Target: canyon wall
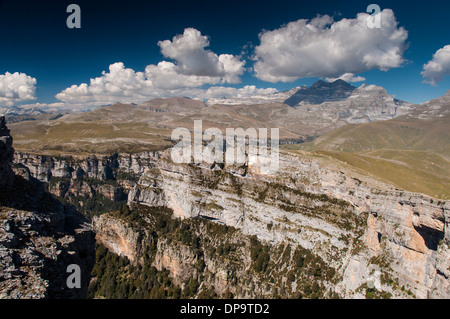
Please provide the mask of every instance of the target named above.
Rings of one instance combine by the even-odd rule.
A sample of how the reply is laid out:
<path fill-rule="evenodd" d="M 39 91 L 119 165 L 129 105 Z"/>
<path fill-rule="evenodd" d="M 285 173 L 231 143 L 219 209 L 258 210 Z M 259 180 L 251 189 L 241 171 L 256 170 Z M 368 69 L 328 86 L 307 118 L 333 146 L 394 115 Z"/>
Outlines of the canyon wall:
<path fill-rule="evenodd" d="M 239 229 L 245 235 L 255 235 L 261 240 L 273 245 L 288 243 L 308 249 L 322 258 L 341 273 L 342 279 L 336 286 L 341 294 L 352 297 L 368 279 L 375 266 L 381 267 L 380 274 L 389 279 L 391 286 L 383 288 L 395 295 L 395 288 L 410 289 L 418 298 L 450 296 L 449 275 L 449 233 L 450 203 L 433 199 L 424 195 L 401 191 L 383 183 L 331 163 L 326 163 L 327 159 L 315 159 L 308 156 L 284 154 L 281 159 L 281 167 L 276 175 L 260 175 L 258 167 L 226 167 L 222 170 L 217 166 L 176 165 L 167 158 L 160 159 L 155 167 L 144 174 L 128 197 L 129 204 L 137 203 L 152 206 L 163 206 L 171 208 L 176 216 L 183 218 L 201 217 Z"/>
<path fill-rule="evenodd" d="M 90 278 L 90 273 L 95 260 L 95 239 L 92 227 L 85 217 L 75 210 L 72 206 L 64 205 L 53 196 L 46 191 L 43 184 L 31 177 L 29 170 L 25 166 L 15 165 L 11 166 L 14 151 L 12 147 L 12 139 L 9 135 L 9 130 L 2 128 L 0 166 L 0 184 L 2 188 L 0 195 L 0 299 L 11 298 L 15 299 L 68 298 L 85 298 Z M 80 270 L 80 287 L 69 288 L 66 281 L 70 273 L 66 272 L 68 266 L 73 264 L 78 265 Z"/>
<path fill-rule="evenodd" d="M 144 226 L 134 226 L 129 220 L 108 214 L 93 218 L 97 240 L 116 253 L 138 264 L 147 244 L 153 243 L 153 265 L 159 269 L 169 269 L 175 281 L 182 286 L 191 277 L 201 278 L 204 285 L 214 289 L 219 295 L 228 290 L 241 297 L 273 296 L 277 286 L 284 287 L 292 278 L 301 276 L 301 271 L 292 275 L 295 268 L 295 251 L 299 248 L 337 273 L 332 279 L 327 276 L 318 276 L 325 290 L 331 289 L 342 297 L 365 297 L 374 282 L 376 290 L 387 292 L 393 297 L 450 298 L 450 236 L 448 228 L 450 219 L 450 204 L 424 195 L 402 191 L 323 156 L 313 156 L 307 153 L 281 153 L 280 158 L 280 169 L 275 175 L 262 175 L 258 167 L 247 166 L 175 164 L 165 152 L 128 155 L 122 154 L 101 158 L 56 158 L 19 153 L 15 161 L 29 168 L 32 175 L 42 180 L 50 181 L 52 177 L 64 177 L 73 182 L 80 176 L 102 180 L 114 179 L 121 185 L 128 185 L 124 190 L 130 207 L 168 207 L 175 217 L 188 224 L 201 244 L 197 247 L 172 239 L 170 233 L 161 234 L 156 238 L 150 233 L 159 229 L 146 216 Z M 270 253 L 269 274 L 254 276 L 262 282 L 253 279 L 256 259 L 252 260 L 251 238 L 255 237 Z M 213 241 L 230 243 L 235 249 L 232 260 L 226 253 L 206 253 Z M 233 235 L 225 234 L 221 240 L 208 233 L 209 224 L 233 228 Z M 298 278 L 286 287 L 290 292 L 282 296 L 294 297 Z M 199 258 L 204 264 L 201 277 L 198 268 Z M 286 262 L 276 264 L 277 258 Z"/>

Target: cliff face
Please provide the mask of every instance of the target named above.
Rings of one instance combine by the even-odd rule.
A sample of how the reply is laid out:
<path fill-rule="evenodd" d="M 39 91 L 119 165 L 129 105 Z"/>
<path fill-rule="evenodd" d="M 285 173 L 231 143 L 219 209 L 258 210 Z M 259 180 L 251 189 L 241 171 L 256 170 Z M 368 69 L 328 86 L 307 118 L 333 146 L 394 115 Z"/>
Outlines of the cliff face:
<path fill-rule="evenodd" d="M 14 162 L 28 167 L 32 176 L 37 179 L 44 182 L 50 181 L 52 177 L 73 179 L 80 178 L 88 178 L 101 180 L 114 179 L 119 171 L 123 173 L 141 174 L 155 162 L 159 156 L 159 152 L 147 152 L 136 154 L 116 154 L 109 156 L 95 157 L 97 156 L 58 156 L 40 155 L 16 152 Z"/>
<path fill-rule="evenodd" d="M 16 153 L 14 162 L 27 168 L 30 172 L 31 176 L 43 182 L 47 182 L 49 192 L 60 198 L 75 201 L 85 198 L 93 198 L 98 195 L 102 197 L 116 202 L 126 200 L 129 190 L 133 188 L 137 179 L 146 169 L 150 168 L 157 159 L 159 155 L 155 152 L 146 152 L 132 155 L 126 154 L 115 154 L 111 156 L 98 157 L 92 156 L 60 156 L 60 157 L 22 153 Z"/>
<path fill-rule="evenodd" d="M 322 258 L 330 265 L 337 268 L 343 279 L 335 286 L 346 296 L 358 296 L 358 289 L 368 280 L 372 267 L 379 266 L 384 280 L 383 290 L 401 296 L 401 287 L 411 290 L 416 297 L 450 297 L 450 287 L 448 262 L 450 238 L 448 227 L 450 219 L 450 207 L 448 203 L 437 201 L 424 195 L 402 192 L 382 183 L 346 170 L 342 167 L 334 167 L 329 162 L 326 167 L 324 161 L 301 156 L 283 155 L 280 170 L 276 176 L 259 175 L 256 167 L 224 169 L 189 165 L 177 165 L 164 158 L 158 161 L 156 167 L 143 175 L 128 197 L 129 204 L 137 203 L 152 206 L 165 206 L 171 208 L 176 216 L 183 218 L 201 217 L 239 229 L 245 235 L 256 235 L 259 239 L 272 244 L 288 243 L 308 249 Z"/>
<path fill-rule="evenodd" d="M 276 175 L 261 175 L 258 167 L 241 167 L 210 165 L 186 165 L 174 164 L 166 153 L 144 153 L 131 156 L 121 154 L 104 158 L 57 158 L 20 154 L 17 161 L 29 167 L 32 175 L 44 180 L 62 176 L 73 194 L 78 186 L 75 172 L 83 172 L 83 176 L 104 181 L 113 178 L 122 185 L 132 211 L 140 211 L 140 207 L 167 207 L 173 211 L 173 217 L 181 219 L 181 225 L 169 232 L 163 232 L 151 213 L 142 213 L 138 219 L 142 221 L 139 225 L 127 217 L 105 214 L 93 220 L 97 241 L 136 264 L 143 263 L 143 255 L 150 249 L 153 264 L 158 270 L 169 269 L 174 280 L 180 287 L 184 287 L 189 279 L 195 277 L 201 285 L 222 296 L 228 291 L 239 297 L 266 297 L 277 296 L 294 297 L 317 280 L 317 291 L 333 291 L 344 297 L 367 297 L 368 283 L 375 279 L 377 291 L 383 291 L 395 297 L 450 297 L 450 237 L 449 232 L 450 204 L 419 194 L 401 191 L 325 157 L 315 157 L 305 154 L 281 154 L 280 169 Z M 297 250 L 334 276 L 319 273 L 315 278 L 313 265 L 299 266 Z M 266 265 L 264 253 L 255 254 L 254 236 L 270 257 Z M 115 192 L 105 183 L 100 183 L 94 190 L 104 188 L 103 194 Z M 210 224 L 223 229 L 211 234 Z M 198 245 L 186 240 L 187 237 L 198 238 Z M 84 189 L 88 189 L 94 185 L 86 181 Z M 58 185 L 52 190 L 64 192 Z M 233 232 L 224 231 L 229 227 Z"/>
<path fill-rule="evenodd" d="M 10 130 L 6 126 L 4 117 L 2 117 L 0 127 L 0 188 L 9 188 L 13 185 L 14 181 L 14 174 L 11 168 L 11 164 L 13 159 L 14 154 L 14 150 L 12 146 L 13 140 L 10 134 Z"/>
<path fill-rule="evenodd" d="M 300 250 L 289 243 L 265 245 L 255 237 L 244 235 L 240 230 L 202 218 L 177 219 L 169 213 L 167 208 L 148 207 L 133 204 L 133 212 L 138 214 L 132 218 L 116 213 L 106 214 L 94 219 L 94 226 L 97 232 L 97 240 L 115 253 L 126 257 L 134 263 L 148 269 L 149 263 L 159 271 L 169 271 L 172 282 L 183 290 L 182 296 L 189 298 L 210 297 L 267 298 L 330 297 L 333 293 L 332 281 L 337 279 L 334 269 L 325 264 L 321 258 L 305 250 Z M 143 292 L 138 289 L 151 289 L 144 286 L 135 287 L 138 295 Z M 133 285 L 137 281 L 133 280 L 128 284 Z"/>
<path fill-rule="evenodd" d="M 31 177 L 27 168 L 22 166 L 15 166 L 16 176 L 11 168 L 11 162 L 13 154 L 12 139 L 8 134 L 1 139 L 2 147 L 0 158 L 1 175 L 0 182 L 4 188 L 0 194 L 0 298 L 81 298 L 86 296 L 91 271 L 94 262 L 95 248 L 94 236 L 91 227 L 85 218 L 72 207 L 62 204 L 51 195 L 45 191 L 43 185 Z M 81 271 L 81 288 L 68 288 L 66 282 L 67 278 L 70 274 L 65 271 L 70 264 L 75 264 L 79 266 Z"/>

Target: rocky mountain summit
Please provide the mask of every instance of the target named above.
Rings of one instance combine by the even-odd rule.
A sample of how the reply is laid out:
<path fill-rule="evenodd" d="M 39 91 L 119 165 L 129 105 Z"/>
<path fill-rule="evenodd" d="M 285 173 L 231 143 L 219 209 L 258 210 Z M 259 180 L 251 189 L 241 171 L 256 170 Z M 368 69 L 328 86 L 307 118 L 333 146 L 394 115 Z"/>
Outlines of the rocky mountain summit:
<path fill-rule="evenodd" d="M 415 107 L 412 111 L 405 115 L 405 118 L 410 119 L 428 120 L 433 119 L 442 118 L 450 115 L 450 89 L 446 94 L 442 96 L 424 103 Z"/>
<path fill-rule="evenodd" d="M 304 112 L 306 114 L 316 120 L 318 125 L 326 119 L 331 122 L 342 121 L 346 123 L 365 123 L 383 120 L 388 120 L 406 114 L 414 108 L 412 104 L 399 100 L 388 94 L 384 88 L 374 85 L 370 85 L 364 84 L 357 88 L 342 80 L 337 80 L 334 82 L 330 83 L 319 80 L 308 88 L 302 88 L 284 102 L 289 105 Z"/>
<path fill-rule="evenodd" d="M 0 196 L 0 298 L 80 298 L 85 297 L 94 260 L 94 236 L 91 228 L 84 217 L 70 206 L 64 205 L 45 190 L 43 184 L 33 178 L 25 166 L 17 165 L 11 166 L 14 151 L 12 147 L 12 140 L 3 117 L 1 128 L 1 154 L 0 159 L 1 175 L 0 182 L 2 189 Z M 70 264 L 77 264 L 81 270 L 81 288 L 69 289 L 66 283 L 67 278 L 70 274 L 65 271 Z"/>
<path fill-rule="evenodd" d="M 46 113 L 45 111 L 37 107 L 26 108 L 14 106 L 9 106 L 11 107 L 0 107 L 0 114 L 7 115 L 9 119 L 12 116 L 26 115 L 33 116 L 41 115 Z"/>
<path fill-rule="evenodd" d="M 51 118 L 55 116 L 37 107 L 31 107 L 27 108 L 15 106 L 5 107 L 0 107 L 0 113 L 4 116 L 8 115 L 8 122 L 11 123 L 34 120 L 45 118 Z"/>
<path fill-rule="evenodd" d="M 293 107 L 297 106 L 299 103 L 304 102 L 310 104 L 320 104 L 327 101 L 336 101 L 343 100 L 349 97 L 356 88 L 346 82 L 339 79 L 331 83 L 320 80 L 316 82 L 310 87 L 304 87 L 298 90 L 297 92 L 283 102 Z"/>

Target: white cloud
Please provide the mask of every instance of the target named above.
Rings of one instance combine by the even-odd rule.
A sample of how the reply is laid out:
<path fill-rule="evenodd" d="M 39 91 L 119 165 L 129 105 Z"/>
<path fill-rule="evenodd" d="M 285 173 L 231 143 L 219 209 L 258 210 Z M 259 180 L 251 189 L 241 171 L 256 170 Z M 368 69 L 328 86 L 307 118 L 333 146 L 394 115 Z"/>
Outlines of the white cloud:
<path fill-rule="evenodd" d="M 240 76 L 244 71 L 244 61 L 240 61 L 239 57 L 228 54 L 223 54 L 219 55 L 209 50 L 205 50 L 210 44 L 207 36 L 203 36 L 200 31 L 193 28 L 185 28 L 183 35 L 177 35 L 171 40 L 159 41 L 158 44 L 161 49 L 161 53 L 166 57 L 176 61 L 176 71 L 181 74 L 217 78 L 224 82 L 233 83 L 240 83 Z"/>
<path fill-rule="evenodd" d="M 137 72 L 132 69 L 128 68 L 120 61 L 109 66 L 109 72 L 102 72 L 102 76 L 90 80 L 89 84 L 85 83 L 78 85 L 72 85 L 56 95 L 56 98 L 66 103 L 78 108 L 88 105 L 103 105 L 117 102 L 130 103 L 138 103 L 150 99 L 158 97 L 163 97 L 184 96 L 195 97 L 204 95 L 205 89 L 198 88 L 207 83 L 212 84 L 219 82 L 218 80 L 203 76 L 189 75 L 184 75 L 176 72 L 176 66 L 171 62 L 163 61 L 155 65 L 150 65 L 146 67 L 145 72 Z"/>
<path fill-rule="evenodd" d="M 327 77 L 326 80 L 329 82 L 333 82 L 339 79 L 340 79 L 349 83 L 360 82 L 366 81 L 366 78 L 365 78 L 361 76 L 355 76 L 355 74 L 351 73 L 346 73 L 337 78 L 331 78 Z"/>
<path fill-rule="evenodd" d="M 297 20 L 272 31 L 264 31 L 259 35 L 260 45 L 255 48 L 255 61 L 254 70 L 257 78 L 270 82 L 288 82 L 307 77 L 339 77 L 346 73 L 356 74 L 373 69 L 387 70 L 401 66 L 404 61 L 403 53 L 406 48 L 407 31 L 403 27 L 399 27 L 392 10 L 386 9 L 381 12 L 381 28 L 369 28 L 366 21 L 371 15 L 364 13 L 359 13 L 355 19 L 343 19 L 336 22 L 329 16 L 320 16 L 310 21 L 303 19 Z"/>
<path fill-rule="evenodd" d="M 443 80 L 445 75 L 450 75 L 450 45 L 447 45 L 437 51 L 433 56 L 432 60 L 427 63 L 423 66 L 423 70 L 420 74 L 425 78 L 424 82 L 429 83 L 436 86 L 436 82 L 439 82 Z"/>
<path fill-rule="evenodd" d="M 177 66 L 171 62 L 163 61 L 155 65 L 150 65 L 146 67 L 145 72 L 145 77 L 149 80 L 150 84 L 154 89 L 169 90 L 175 90 L 184 88 L 188 88 L 197 87 L 207 84 L 216 84 L 220 82 L 220 78 L 216 77 L 193 75 L 189 75 L 183 74 L 178 72 Z"/>
<path fill-rule="evenodd" d="M 66 103 L 79 105 L 86 104 L 98 105 L 103 104 L 113 103 L 117 101 L 127 102 L 131 102 L 136 99 L 141 99 L 152 92 L 151 82 L 146 79 L 143 72 L 136 72 L 132 69 L 126 68 L 122 62 L 117 62 L 109 66 L 109 72 L 102 71 L 102 76 L 91 79 L 89 84 L 85 83 L 78 85 L 72 85 L 56 95 L 56 98 Z"/>
<path fill-rule="evenodd" d="M 156 65 L 148 65 L 144 73 L 135 71 L 126 67 L 121 61 L 110 65 L 109 72 L 102 72 L 102 76 L 90 80 L 90 84 L 73 85 L 55 96 L 64 103 L 54 103 L 48 107 L 54 109 L 59 107 L 64 108 L 70 106 L 79 110 L 87 109 L 91 106 L 110 104 L 118 102 L 127 103 L 137 103 L 158 97 L 166 97 L 185 96 L 196 99 L 205 100 L 213 98 L 234 97 L 238 98 L 277 93 L 278 89 L 272 88 L 260 89 L 253 85 L 249 85 L 239 88 L 220 86 L 200 87 L 207 82 L 205 76 L 185 75 L 175 72 L 175 65 L 170 62 L 164 61 Z M 220 81 L 210 81 L 211 85 Z M 46 108 L 47 105 L 35 105 Z"/>
<path fill-rule="evenodd" d="M 218 55 L 211 51 L 204 48 L 210 45 L 208 38 L 195 29 L 187 27 L 182 35 L 177 35 L 172 39 L 158 42 L 164 57 L 174 60 L 174 62 L 162 61 L 155 65 L 148 65 L 142 73 L 126 67 L 123 62 L 117 62 L 109 66 L 109 72 L 104 71 L 100 77 L 90 79 L 89 84 L 72 85 L 56 95 L 56 98 L 66 103 L 74 105 L 98 105 L 114 103 L 118 101 L 123 102 L 141 102 L 156 97 L 189 96 L 201 96 L 205 91 L 199 88 L 205 85 L 213 85 L 221 83 L 239 83 L 244 70 L 244 63 L 239 57 L 228 54 Z"/>
<path fill-rule="evenodd" d="M 17 102 L 36 99 L 35 94 L 36 84 L 37 82 L 35 78 L 29 76 L 24 73 L 17 72 L 13 73 L 6 72 L 5 74 L 0 75 L 0 105 L 12 106 Z"/>

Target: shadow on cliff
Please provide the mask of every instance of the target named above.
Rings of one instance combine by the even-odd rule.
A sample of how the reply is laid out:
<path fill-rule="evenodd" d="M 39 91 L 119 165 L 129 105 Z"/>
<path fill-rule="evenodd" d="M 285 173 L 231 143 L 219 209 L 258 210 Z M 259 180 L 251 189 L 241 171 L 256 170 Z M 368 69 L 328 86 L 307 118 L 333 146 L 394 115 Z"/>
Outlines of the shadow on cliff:
<path fill-rule="evenodd" d="M 438 246 L 441 241 L 445 237 L 445 233 L 444 232 L 440 232 L 430 228 L 426 227 L 415 227 L 414 225 L 414 228 L 422 237 L 426 246 L 429 250 L 437 251 L 438 247 Z"/>
<path fill-rule="evenodd" d="M 5 212 L 9 208 L 18 211 L 31 212 L 38 215 L 37 222 L 30 223 L 27 233 L 33 231 L 34 235 L 49 239 L 57 245 L 58 252 L 51 258 L 45 257 L 42 253 L 40 257 L 44 259 L 44 267 L 41 274 L 42 278 L 48 281 L 47 298 L 86 298 L 91 272 L 95 262 L 95 236 L 86 217 L 77 211 L 74 206 L 62 203 L 51 194 L 46 191 L 43 183 L 28 175 L 22 176 L 16 173 L 13 185 L 8 187 L 0 189 L 0 205 Z M 68 289 L 66 282 L 67 278 L 70 274 L 66 271 L 69 264 L 76 264 L 80 266 L 81 272 L 81 288 Z M 30 240 L 30 234 L 24 234 L 18 238 L 24 243 Z M 27 223 L 27 220 L 21 222 Z"/>

